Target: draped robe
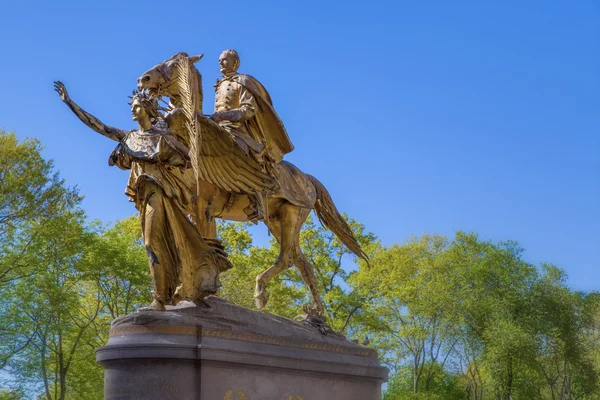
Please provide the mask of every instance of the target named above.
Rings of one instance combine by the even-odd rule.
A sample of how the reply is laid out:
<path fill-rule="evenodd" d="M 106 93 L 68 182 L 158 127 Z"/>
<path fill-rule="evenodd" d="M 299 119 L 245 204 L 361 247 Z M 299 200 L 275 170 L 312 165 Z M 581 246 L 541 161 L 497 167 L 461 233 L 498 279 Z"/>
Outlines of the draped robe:
<path fill-rule="evenodd" d="M 154 127 L 146 131 L 133 130 L 122 139 L 110 156 L 109 165 L 115 165 L 130 172 L 126 193 L 134 203 L 140 214 L 144 243 L 148 255 L 154 290 L 153 297 L 164 304 L 172 304 L 176 292 L 181 299 L 193 301 L 217 292 L 219 285 L 219 270 L 226 270 L 229 266 L 225 258 L 205 241 L 192 220 L 194 213 L 192 197 L 195 192 L 195 177 L 189 165 L 188 149 L 179 142 L 172 133 Z"/>

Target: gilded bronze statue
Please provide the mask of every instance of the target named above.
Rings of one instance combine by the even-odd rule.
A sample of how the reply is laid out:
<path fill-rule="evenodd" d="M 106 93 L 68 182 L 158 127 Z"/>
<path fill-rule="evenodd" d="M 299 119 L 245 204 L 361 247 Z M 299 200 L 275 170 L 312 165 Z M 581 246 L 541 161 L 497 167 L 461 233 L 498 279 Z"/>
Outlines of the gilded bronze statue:
<path fill-rule="evenodd" d="M 61 98 L 80 120 L 93 130 L 119 143 L 111 155 L 108 163 L 131 171 L 126 193 L 138 209 L 154 287 L 152 304 L 146 309 L 165 310 L 165 305 L 176 304 L 181 300 L 199 302 L 209 294 L 219 294 L 219 273 L 231 267 L 216 234 L 215 218 L 236 221 L 264 222 L 281 246 L 276 263 L 256 277 L 255 301 L 258 308 L 264 307 L 268 300 L 267 284 L 271 279 L 291 266 L 296 265 L 309 289 L 313 300 L 312 315 L 321 315 L 324 309 L 315 280 L 314 268 L 301 251 L 299 237 L 302 226 L 311 211 L 357 256 L 368 261 L 367 257 L 321 182 L 283 159 L 294 147 L 266 89 L 259 81 L 251 76 L 238 73 L 240 58 L 235 50 L 226 50 L 220 55 L 219 62 L 222 77 L 215 85 L 215 107 L 213 115 L 204 115 L 202 111 L 202 77 L 195 65 L 202 57 L 179 53 L 143 73 L 137 80 L 137 90 L 132 97 L 131 108 L 133 119 L 138 122 L 138 129 L 127 131 L 108 126 L 82 109 L 71 100 L 64 85 L 57 81 L 54 86 Z M 157 99 L 169 98 L 169 108 L 160 108 Z"/>
<path fill-rule="evenodd" d="M 215 112 L 211 115 L 202 115 L 202 102 L 203 96 L 200 73 L 194 65 L 201 57 L 179 53 L 143 73 L 138 79 L 138 90 L 146 90 L 155 97 L 169 97 L 171 111 L 164 116 L 169 127 L 183 143 L 187 143 L 198 153 L 189 155 L 191 159 L 197 159 L 198 188 L 204 188 L 197 196 L 200 229 L 208 238 L 215 238 L 214 218 L 241 221 L 262 220 L 280 244 L 280 253 L 274 264 L 256 278 L 255 299 L 257 307 L 263 308 L 268 300 L 267 284 L 275 276 L 293 265 L 297 266 L 311 293 L 315 311 L 324 311 L 315 280 L 313 266 L 302 253 L 299 241 L 300 230 L 310 211 L 314 209 L 321 222 L 335 233 L 342 242 L 358 257 L 368 260 L 349 227 L 338 211 L 325 187 L 314 177 L 301 171 L 295 165 L 283 160 L 283 156 L 293 150 L 293 146 L 266 90 L 254 77 L 237 73 L 240 63 L 238 52 L 227 50 L 221 54 L 219 61 L 223 77 L 216 83 Z M 194 105 L 194 117 L 190 118 L 191 113 L 186 111 L 185 99 Z"/>
<path fill-rule="evenodd" d="M 180 300 L 198 301 L 208 295 L 218 293 L 219 284 L 219 271 L 226 269 L 230 266 L 223 251 L 217 244 L 205 240 L 188 216 L 195 213 L 193 197 L 195 180 L 190 168 L 189 149 L 178 140 L 173 133 L 161 127 L 161 117 L 157 100 L 141 92 L 135 92 L 130 103 L 133 120 L 138 122 L 138 130 L 122 130 L 104 124 L 97 118 L 82 109 L 70 99 L 64 84 L 57 81 L 54 86 L 61 98 L 83 123 L 95 131 L 119 143 L 109 158 L 109 164 L 131 171 L 126 189 L 126 193 L 134 203 L 140 214 L 144 243 L 148 255 L 151 274 L 153 279 L 153 301 L 148 310 L 165 310 L 165 305 L 175 303 Z"/>

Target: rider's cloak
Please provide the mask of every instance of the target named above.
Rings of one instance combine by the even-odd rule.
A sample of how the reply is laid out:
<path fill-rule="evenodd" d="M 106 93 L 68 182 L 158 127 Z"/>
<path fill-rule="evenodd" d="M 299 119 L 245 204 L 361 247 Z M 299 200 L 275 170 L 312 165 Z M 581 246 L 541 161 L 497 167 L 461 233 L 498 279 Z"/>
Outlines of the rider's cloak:
<path fill-rule="evenodd" d="M 274 162 L 277 163 L 281 161 L 284 155 L 292 151 L 294 147 L 283 124 L 283 123 L 274 109 L 270 95 L 264 87 L 258 80 L 251 76 L 246 74 L 236 74 L 227 78 L 241 85 L 253 95 L 258 109 L 254 117 L 242 122 L 247 125 L 247 131 L 253 134 L 255 140 L 266 144 L 268 157 Z"/>

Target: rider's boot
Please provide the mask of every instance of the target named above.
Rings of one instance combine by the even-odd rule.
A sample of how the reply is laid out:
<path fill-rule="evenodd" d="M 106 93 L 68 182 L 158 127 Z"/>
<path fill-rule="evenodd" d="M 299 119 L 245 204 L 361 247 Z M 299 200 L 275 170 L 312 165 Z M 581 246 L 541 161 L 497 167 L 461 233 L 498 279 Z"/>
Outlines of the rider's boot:
<path fill-rule="evenodd" d="M 265 220 L 266 214 L 263 197 L 260 193 L 248 197 L 250 198 L 250 205 L 244 209 L 249 221 L 256 224 L 261 220 Z"/>

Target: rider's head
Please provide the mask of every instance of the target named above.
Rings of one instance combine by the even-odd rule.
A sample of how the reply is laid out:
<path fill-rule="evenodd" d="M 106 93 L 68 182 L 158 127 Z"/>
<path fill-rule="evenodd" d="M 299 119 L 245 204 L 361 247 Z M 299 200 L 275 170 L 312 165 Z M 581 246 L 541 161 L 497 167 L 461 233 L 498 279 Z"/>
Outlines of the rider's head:
<path fill-rule="evenodd" d="M 147 92 L 134 91 L 133 94 L 131 103 L 130 103 L 133 120 L 140 121 L 147 118 L 154 125 L 162 116 L 159 111 L 160 107 L 157 100 L 146 93 Z"/>
<path fill-rule="evenodd" d="M 229 49 L 222 52 L 219 58 L 220 71 L 224 75 L 235 72 L 237 71 L 240 65 L 240 59 L 238 54 L 235 50 Z"/>

